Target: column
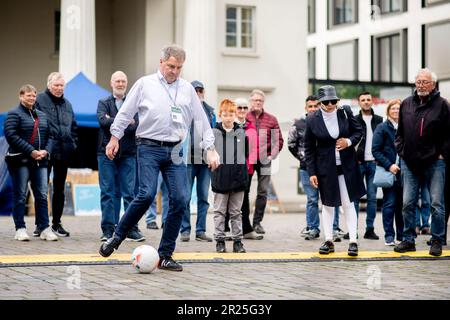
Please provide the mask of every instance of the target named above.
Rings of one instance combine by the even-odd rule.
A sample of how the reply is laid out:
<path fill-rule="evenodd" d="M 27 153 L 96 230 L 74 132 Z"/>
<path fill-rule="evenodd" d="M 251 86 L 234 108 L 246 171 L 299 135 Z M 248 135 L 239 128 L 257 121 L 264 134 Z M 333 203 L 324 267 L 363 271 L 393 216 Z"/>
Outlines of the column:
<path fill-rule="evenodd" d="M 216 109 L 218 104 L 217 65 L 216 24 L 217 24 L 216 1 L 206 0 L 186 0 L 185 8 L 184 31 L 184 42 L 181 46 L 186 50 L 187 58 L 185 65 L 184 64 L 183 78 L 189 81 L 198 80 L 202 82 L 205 86 L 205 101 Z"/>
<path fill-rule="evenodd" d="M 95 19 L 95 0 L 61 0 L 61 24 L 60 57 L 59 67 L 60 71 L 64 76 L 67 82 L 69 81 L 80 72 L 83 72 L 91 81 L 96 82 L 96 42 Z"/>

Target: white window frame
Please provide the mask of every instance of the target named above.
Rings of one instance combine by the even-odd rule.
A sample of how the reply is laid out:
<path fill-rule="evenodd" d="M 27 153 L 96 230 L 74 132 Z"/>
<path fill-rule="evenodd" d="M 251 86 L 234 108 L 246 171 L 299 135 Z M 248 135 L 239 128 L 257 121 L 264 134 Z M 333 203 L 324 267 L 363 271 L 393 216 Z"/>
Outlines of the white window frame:
<path fill-rule="evenodd" d="M 226 5 L 225 16 L 225 35 L 224 40 L 225 42 L 224 47 L 227 52 L 233 52 L 256 53 L 256 34 L 255 30 L 256 26 L 256 7 L 252 6 L 240 5 Z M 251 9 L 252 17 L 251 22 L 250 20 L 251 26 L 251 35 L 252 39 L 250 48 L 242 47 L 242 9 Z M 227 15 L 227 10 L 230 8 L 237 8 L 236 17 L 236 47 L 232 47 L 228 46 L 227 42 L 227 38 L 229 35 L 227 31 L 227 25 L 229 21 Z"/>

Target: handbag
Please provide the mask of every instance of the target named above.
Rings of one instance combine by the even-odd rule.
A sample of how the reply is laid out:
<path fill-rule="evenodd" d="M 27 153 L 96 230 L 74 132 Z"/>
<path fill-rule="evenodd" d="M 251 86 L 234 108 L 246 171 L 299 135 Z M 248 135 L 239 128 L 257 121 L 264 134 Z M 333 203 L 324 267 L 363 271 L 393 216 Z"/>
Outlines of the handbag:
<path fill-rule="evenodd" d="M 373 181 L 373 184 L 377 187 L 385 188 L 389 188 L 393 187 L 395 179 L 395 175 L 385 169 L 384 167 L 377 165 Z"/>

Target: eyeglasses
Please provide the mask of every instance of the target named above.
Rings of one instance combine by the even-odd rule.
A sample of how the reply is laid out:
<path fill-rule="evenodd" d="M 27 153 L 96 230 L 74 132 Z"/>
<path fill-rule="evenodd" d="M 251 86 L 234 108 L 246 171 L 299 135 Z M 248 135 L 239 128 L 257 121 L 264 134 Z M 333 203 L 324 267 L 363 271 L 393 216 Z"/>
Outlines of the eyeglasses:
<path fill-rule="evenodd" d="M 262 103 L 265 101 L 262 99 L 252 99 L 253 102 L 258 102 Z"/>
<path fill-rule="evenodd" d="M 238 105 L 237 110 L 243 110 L 247 111 L 248 109 L 248 107 L 246 106 L 239 106 Z"/>
<path fill-rule="evenodd" d="M 418 80 L 417 82 L 416 80 L 416 85 L 430 85 L 428 84 L 432 83 L 432 81 L 424 80 Z"/>
<path fill-rule="evenodd" d="M 338 102 L 338 100 L 329 100 L 325 101 L 322 101 L 321 103 L 326 106 L 327 106 L 331 103 L 333 105 L 337 104 Z"/>

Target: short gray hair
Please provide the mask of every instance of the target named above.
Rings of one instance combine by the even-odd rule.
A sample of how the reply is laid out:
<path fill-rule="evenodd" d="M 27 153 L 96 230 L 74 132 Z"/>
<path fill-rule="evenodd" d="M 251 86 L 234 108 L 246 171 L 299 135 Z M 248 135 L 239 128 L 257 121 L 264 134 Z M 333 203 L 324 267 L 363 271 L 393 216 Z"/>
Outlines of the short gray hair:
<path fill-rule="evenodd" d="M 166 61 L 173 57 L 178 61 L 183 62 L 186 60 L 186 53 L 184 49 L 177 45 L 170 45 L 168 46 L 167 46 L 162 49 L 161 58 L 164 61 Z"/>
<path fill-rule="evenodd" d="M 63 81 L 64 79 L 63 75 L 59 72 L 53 72 L 48 76 L 47 85 L 48 86 L 50 86 L 54 81 L 62 79 Z"/>
<path fill-rule="evenodd" d="M 251 98 L 255 95 L 257 95 L 255 94 L 262 96 L 265 100 L 265 94 L 262 90 L 256 89 L 255 89 L 251 92 L 250 97 Z"/>
<path fill-rule="evenodd" d="M 248 108 L 248 100 L 244 98 L 239 98 L 235 99 L 235 102 L 237 106 L 247 106 Z"/>
<path fill-rule="evenodd" d="M 415 78 L 416 80 L 418 76 L 423 73 L 429 73 L 431 75 L 433 83 L 437 83 L 438 79 L 437 74 L 428 68 L 421 68 L 417 73 Z"/>

